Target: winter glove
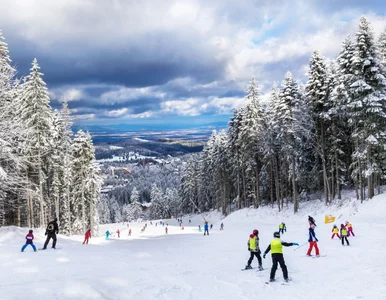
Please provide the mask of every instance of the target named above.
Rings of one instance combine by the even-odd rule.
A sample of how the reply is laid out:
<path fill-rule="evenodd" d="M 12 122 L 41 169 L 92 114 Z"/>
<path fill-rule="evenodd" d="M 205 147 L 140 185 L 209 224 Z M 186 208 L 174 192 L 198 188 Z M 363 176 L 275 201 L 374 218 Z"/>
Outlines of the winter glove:
<path fill-rule="evenodd" d="M 47 231 L 46 230 L 45 235 L 47 235 Z"/>
<path fill-rule="evenodd" d="M 297 243 L 292 243 L 293 246 L 299 246 L 299 244 Z"/>
<path fill-rule="evenodd" d="M 264 253 L 263 256 L 264 260 L 266 256 L 266 253 Z"/>
<path fill-rule="evenodd" d="M 249 251 L 252 249 L 248 248 L 248 252 Z"/>

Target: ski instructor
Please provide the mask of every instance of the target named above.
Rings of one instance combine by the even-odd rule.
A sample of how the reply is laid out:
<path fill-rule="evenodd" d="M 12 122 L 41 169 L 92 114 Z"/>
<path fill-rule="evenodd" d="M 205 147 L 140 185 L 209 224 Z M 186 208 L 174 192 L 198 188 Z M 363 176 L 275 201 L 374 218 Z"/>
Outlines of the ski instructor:
<path fill-rule="evenodd" d="M 57 222 L 57 218 L 54 218 L 54 220 L 48 223 L 45 234 L 47 237 L 43 248 L 42 249 L 42 250 L 46 250 L 47 248 L 47 246 L 51 238 L 53 239 L 52 246 L 53 249 L 55 249 L 57 240 L 56 233 L 57 235 L 59 230 Z"/>

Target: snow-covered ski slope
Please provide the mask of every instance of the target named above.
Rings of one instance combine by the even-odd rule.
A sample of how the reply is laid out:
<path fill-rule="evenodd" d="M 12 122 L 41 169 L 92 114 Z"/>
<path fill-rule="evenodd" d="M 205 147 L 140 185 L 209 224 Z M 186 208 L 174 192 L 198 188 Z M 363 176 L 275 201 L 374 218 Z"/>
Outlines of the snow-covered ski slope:
<path fill-rule="evenodd" d="M 300 212 L 294 216 L 291 208 L 281 213 L 265 208 L 256 210 L 244 209 L 236 212 L 224 219 L 216 212 L 205 215 L 214 226 L 208 237 L 197 231 L 197 224 L 203 225 L 202 216 L 193 216 L 191 227 L 188 222 L 188 218 L 184 218 L 184 230 L 180 229 L 176 220 L 169 220 L 169 235 L 165 234 L 163 226 L 149 225 L 144 233 L 139 233 L 143 223 L 129 224 L 133 231 L 132 237 L 127 237 L 128 229 L 121 224 L 102 225 L 99 232 L 121 230 L 121 237 L 105 241 L 103 237 L 92 237 L 90 245 L 82 245 L 83 236 L 69 237 L 59 236 L 58 245 L 62 249 L 33 252 L 29 246 L 24 253 L 19 252 L 28 229 L 12 227 L 0 228 L 0 299 L 132 299 L 136 300 L 149 299 L 180 300 L 235 299 L 308 299 L 338 300 L 349 299 L 386 299 L 386 195 L 381 195 L 363 204 L 353 201 L 345 204 L 339 208 L 335 206 L 326 209 L 319 201 L 302 204 Z M 249 257 L 246 244 L 250 233 L 255 228 L 260 231 L 261 248 L 265 250 L 280 222 L 285 222 L 288 230 L 281 239 L 288 242 L 306 243 L 308 236 L 307 217 L 310 213 L 317 221 L 316 233 L 321 253 L 328 256 L 317 258 L 305 257 L 307 245 L 294 252 L 294 247 L 284 248 L 285 259 L 292 281 L 287 285 L 280 285 L 283 281 L 281 270 L 277 271 L 275 283 L 267 284 L 271 263 L 270 255 L 262 262 L 266 270 L 259 272 L 255 270 L 241 271 Z M 339 239 L 330 240 L 332 224 L 324 225 L 323 220 L 326 213 L 340 217 L 335 223 L 339 225 L 346 220 L 352 222 L 356 236 L 349 239 L 351 247 L 341 246 Z M 36 247 L 40 249 L 45 238 L 43 230 L 34 230 Z M 223 231 L 218 230 L 222 221 L 226 227 Z M 256 267 L 257 263 L 255 259 L 252 264 Z"/>

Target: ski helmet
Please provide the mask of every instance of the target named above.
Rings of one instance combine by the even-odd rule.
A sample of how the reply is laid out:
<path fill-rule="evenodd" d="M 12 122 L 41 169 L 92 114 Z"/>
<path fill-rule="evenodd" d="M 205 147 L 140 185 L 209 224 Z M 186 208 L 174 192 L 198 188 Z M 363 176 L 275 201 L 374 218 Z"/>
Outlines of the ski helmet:
<path fill-rule="evenodd" d="M 280 238 L 280 233 L 278 232 L 274 232 L 273 236 L 275 237 L 273 238 Z"/>
<path fill-rule="evenodd" d="M 250 234 L 250 238 L 254 238 L 256 236 L 254 234 Z"/>
<path fill-rule="evenodd" d="M 29 229 L 29 233 L 33 233 L 33 232 L 32 228 L 30 231 Z"/>
<path fill-rule="evenodd" d="M 256 229 L 254 229 L 253 232 L 254 235 L 258 235 L 259 233 L 260 232 Z"/>

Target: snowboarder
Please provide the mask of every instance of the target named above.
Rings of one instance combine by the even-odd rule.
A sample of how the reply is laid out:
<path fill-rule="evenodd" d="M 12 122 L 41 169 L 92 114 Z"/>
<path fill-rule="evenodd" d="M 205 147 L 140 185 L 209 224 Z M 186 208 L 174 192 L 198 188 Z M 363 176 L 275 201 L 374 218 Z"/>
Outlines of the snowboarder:
<path fill-rule="evenodd" d="M 250 269 L 252 268 L 251 264 L 253 260 L 253 259 L 255 255 L 257 259 L 259 264 L 259 270 L 263 270 L 262 263 L 262 259 L 260 255 L 261 253 L 259 246 L 259 240 L 258 233 L 259 233 L 257 229 L 254 229 L 252 234 L 250 234 L 249 239 L 247 244 L 248 246 L 248 251 L 250 251 L 250 257 L 245 268 L 246 269 Z"/>
<path fill-rule="evenodd" d="M 107 230 L 105 234 L 106 235 L 105 239 L 108 240 L 110 235 L 112 234 Z"/>
<path fill-rule="evenodd" d="M 225 224 L 221 223 L 220 228 L 220 230 L 223 230 L 224 229 L 224 225 Z"/>
<path fill-rule="evenodd" d="M 282 222 L 279 226 L 279 233 L 284 234 L 285 231 L 286 233 L 286 226 L 284 222 Z"/>
<path fill-rule="evenodd" d="M 57 239 L 56 235 L 58 234 L 59 228 L 58 230 L 57 218 L 54 218 L 54 220 L 48 223 L 45 233 L 47 236 L 45 243 L 42 249 L 42 250 L 46 250 L 47 248 L 47 246 L 51 238 L 53 239 L 52 248 L 55 249 L 56 245 Z"/>
<path fill-rule="evenodd" d="M 316 227 L 316 224 L 314 218 L 310 216 L 308 216 L 308 221 L 310 226 L 313 225 Z"/>
<path fill-rule="evenodd" d="M 128 232 L 128 236 L 131 236 L 131 231 L 132 233 L 131 227 Z"/>
<path fill-rule="evenodd" d="M 165 234 L 168 234 L 168 227 L 165 227 Z"/>
<path fill-rule="evenodd" d="M 201 231 L 201 227 L 202 226 L 198 225 L 198 231 L 201 232 L 202 230 Z"/>
<path fill-rule="evenodd" d="M 355 235 L 352 228 L 352 224 L 350 222 L 346 221 L 345 225 L 347 229 L 348 233 L 348 238 L 350 235 L 355 236 Z"/>
<path fill-rule="evenodd" d="M 263 255 L 264 260 L 266 256 L 271 250 L 272 256 L 272 263 L 273 263 L 270 274 L 270 282 L 275 281 L 275 274 L 277 269 L 277 265 L 280 264 L 281 269 L 282 269 L 284 280 L 287 281 L 289 280 L 287 267 L 284 260 L 282 246 L 288 247 L 291 246 L 299 246 L 299 244 L 297 243 L 290 243 L 282 242 L 280 239 L 280 232 L 276 232 L 273 234 L 274 238 L 271 242 L 271 243 L 267 248 Z"/>
<path fill-rule="evenodd" d="M 26 242 L 21 249 L 21 252 L 23 252 L 28 245 L 31 245 L 35 253 L 37 250 L 34 244 L 33 243 L 34 236 L 33 234 L 33 230 L 29 230 L 29 232 L 26 236 L 25 239 L 26 237 Z"/>
<path fill-rule="evenodd" d="M 89 240 L 90 238 L 91 240 L 91 229 L 87 229 L 89 230 L 85 233 L 85 238 L 83 244 L 88 244 Z"/>
<path fill-rule="evenodd" d="M 346 241 L 348 247 L 350 245 L 347 236 L 348 238 L 348 231 L 346 227 L 345 228 L 344 224 L 341 224 L 341 228 L 340 230 L 341 236 L 342 246 L 344 246 L 344 241 Z"/>
<path fill-rule="evenodd" d="M 316 225 L 311 225 L 309 229 L 309 237 L 308 241 L 310 244 L 309 248 L 307 252 L 307 256 L 311 256 L 311 252 L 313 248 L 315 248 L 316 254 L 316 256 L 319 256 L 319 252 L 318 245 L 317 246 L 318 239 L 316 238 L 314 230 L 315 226 Z"/>
<path fill-rule="evenodd" d="M 204 229 L 204 237 L 206 234 L 206 232 L 208 236 L 209 234 L 209 227 L 208 222 L 205 222 Z"/>
<path fill-rule="evenodd" d="M 120 232 L 119 228 L 116 232 L 118 236 L 119 239 L 120 237 Z"/>
<path fill-rule="evenodd" d="M 211 224 L 210 227 L 211 230 L 213 228 L 213 224 Z"/>
<path fill-rule="evenodd" d="M 335 236 L 336 234 L 339 239 L 341 238 L 339 234 L 339 230 L 336 224 L 334 224 L 332 230 L 333 233 L 331 237 L 332 240 Z"/>

